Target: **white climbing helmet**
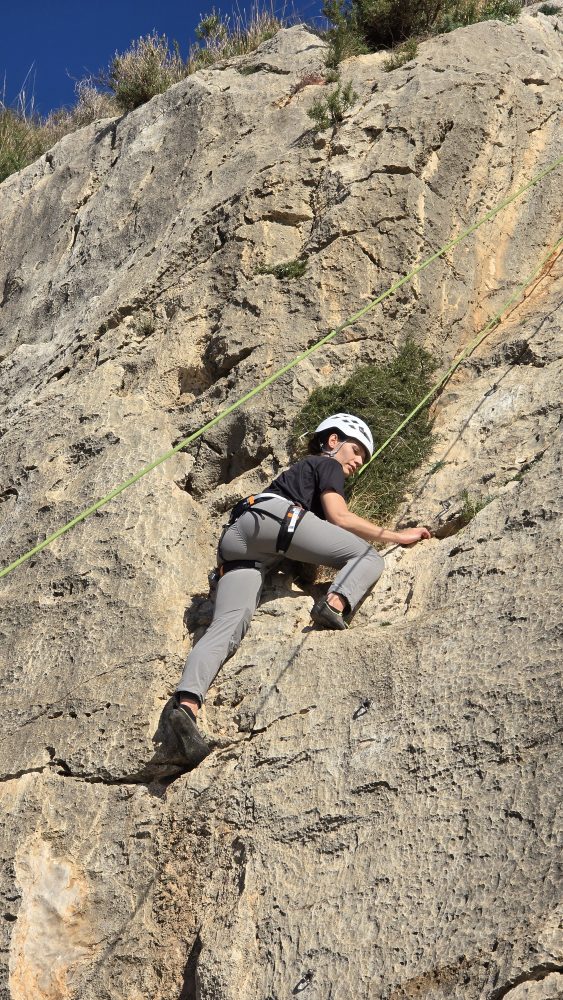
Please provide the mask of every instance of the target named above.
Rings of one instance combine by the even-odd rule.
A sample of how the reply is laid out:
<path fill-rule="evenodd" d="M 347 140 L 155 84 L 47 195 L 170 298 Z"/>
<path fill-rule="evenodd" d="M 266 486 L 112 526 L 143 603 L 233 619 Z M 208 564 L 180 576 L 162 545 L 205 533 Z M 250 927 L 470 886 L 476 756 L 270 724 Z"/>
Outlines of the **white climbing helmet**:
<path fill-rule="evenodd" d="M 345 413 L 338 413 L 328 417 L 319 424 L 315 430 L 315 434 L 326 430 L 335 429 L 341 432 L 345 438 L 352 438 L 362 444 L 367 449 L 369 459 L 373 453 L 373 438 L 370 429 L 364 421 L 353 415 Z"/>

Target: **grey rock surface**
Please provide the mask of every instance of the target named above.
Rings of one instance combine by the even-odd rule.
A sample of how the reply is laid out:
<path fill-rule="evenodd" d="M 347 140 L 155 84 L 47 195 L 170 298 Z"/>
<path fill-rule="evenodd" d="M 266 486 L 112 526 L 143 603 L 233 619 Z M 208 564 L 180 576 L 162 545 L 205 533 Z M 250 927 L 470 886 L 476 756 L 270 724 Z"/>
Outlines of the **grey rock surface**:
<path fill-rule="evenodd" d="M 286 462 L 290 422 L 313 388 L 344 380 L 359 362 L 389 359 L 410 335 L 447 365 L 539 261 L 560 234 L 561 167 L 329 345 L 0 583 L 3 723 L 0 744 L 2 849 L 1 1000 L 280 1000 L 302 995 L 309 1000 L 502 1000 L 550 1000 L 563 994 L 557 842 L 560 825 L 560 420 L 562 258 L 553 259 L 526 296 L 453 378 L 435 405 L 436 446 L 400 512 L 403 522 L 429 523 L 439 536 L 415 549 L 388 552 L 386 573 L 345 634 L 310 631 L 309 608 L 319 590 L 283 573 L 270 580 L 249 634 L 210 692 L 202 724 L 216 749 L 196 770 L 185 774 L 166 739 L 166 712 L 185 654 L 208 614 L 207 581 L 220 525 L 234 500 L 266 484 Z M 240 61 L 194 75 L 123 119 L 100 122 L 67 137 L 36 163 L 0 185 L 1 533 L 3 566 L 191 432 L 380 292 L 561 155 L 561 19 L 531 7 L 513 24 L 485 22 L 421 44 L 416 60 L 386 74 L 381 54 L 347 60 L 341 71 L 358 95 L 339 128 L 315 137 L 306 111 L 323 93 L 324 43 L 302 27 L 285 30 Z M 288 282 L 258 271 L 304 255 L 305 276 Z M 466 527 L 458 526 L 464 491 L 490 501 Z"/>

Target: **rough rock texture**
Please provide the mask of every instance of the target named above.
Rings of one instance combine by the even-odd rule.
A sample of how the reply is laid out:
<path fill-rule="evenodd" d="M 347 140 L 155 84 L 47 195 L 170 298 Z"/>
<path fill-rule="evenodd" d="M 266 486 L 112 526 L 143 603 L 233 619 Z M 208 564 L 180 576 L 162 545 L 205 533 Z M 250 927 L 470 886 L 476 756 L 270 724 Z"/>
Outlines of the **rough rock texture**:
<path fill-rule="evenodd" d="M 236 498 L 266 484 L 285 461 L 290 421 L 313 387 L 344 379 L 359 361 L 386 359 L 411 335 L 446 363 L 464 346 L 557 238 L 562 188 L 560 168 L 344 335 L 197 442 L 2 582 L 2 875 L 2 1000 L 280 1000 L 303 994 L 309 1000 L 485 1000 L 553 1000 L 563 994 L 563 964 L 557 880 L 560 587 L 556 576 L 561 504 L 557 401 L 560 383 L 561 257 L 450 383 L 435 407 L 437 446 L 404 506 L 403 521 L 428 522 L 441 536 L 414 549 L 389 552 L 386 573 L 345 634 L 321 634 L 307 627 L 312 596 L 286 575 L 271 580 L 244 646 L 220 673 L 207 705 L 204 724 L 217 749 L 196 771 L 181 774 L 166 744 L 163 715 L 187 649 L 208 613 L 206 575 L 224 512 Z M 315 138 L 306 111 L 325 90 L 309 80 L 324 66 L 325 45 L 303 28 L 290 28 L 231 66 L 198 73 L 119 121 L 103 121 L 63 139 L 49 154 L 0 186 L 2 564 L 7 563 L 232 401 L 561 155 L 561 19 L 529 8 L 515 25 L 487 22 L 423 43 L 415 62 L 385 74 L 380 55 L 351 59 L 342 69 L 359 96 L 340 127 Z M 309 263 L 303 278 L 285 282 L 256 271 L 304 255 Z M 464 491 L 493 499 L 465 528 L 456 521 Z"/>

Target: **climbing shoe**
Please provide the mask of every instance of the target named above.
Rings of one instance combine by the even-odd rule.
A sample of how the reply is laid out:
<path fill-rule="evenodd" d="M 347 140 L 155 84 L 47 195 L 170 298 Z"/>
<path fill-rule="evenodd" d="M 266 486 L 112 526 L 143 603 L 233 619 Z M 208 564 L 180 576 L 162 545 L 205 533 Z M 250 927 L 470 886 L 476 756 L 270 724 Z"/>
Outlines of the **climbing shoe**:
<path fill-rule="evenodd" d="M 194 767 L 198 764 L 212 751 L 199 732 L 192 712 L 186 707 L 178 704 L 171 710 L 168 720 L 171 731 L 175 738 L 182 756 L 190 767 Z"/>
<path fill-rule="evenodd" d="M 348 626 L 342 615 L 330 606 L 326 600 L 321 600 L 315 603 L 311 611 L 311 617 L 314 623 L 321 627 L 334 630 L 346 630 Z"/>

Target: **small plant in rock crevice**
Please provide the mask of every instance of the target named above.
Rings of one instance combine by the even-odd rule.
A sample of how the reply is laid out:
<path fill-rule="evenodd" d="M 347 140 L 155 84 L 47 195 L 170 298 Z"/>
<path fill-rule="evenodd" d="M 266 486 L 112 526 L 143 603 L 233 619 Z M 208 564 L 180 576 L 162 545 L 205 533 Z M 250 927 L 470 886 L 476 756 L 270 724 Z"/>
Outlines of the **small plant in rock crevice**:
<path fill-rule="evenodd" d="M 297 258 L 297 259 L 272 266 L 263 266 L 258 268 L 257 274 L 267 274 L 275 276 L 278 280 L 287 280 L 302 277 L 306 270 L 307 266 L 307 258 Z"/>
<path fill-rule="evenodd" d="M 517 473 L 510 477 L 507 481 L 508 482 L 514 481 L 519 482 L 523 481 L 525 475 L 531 471 L 537 463 L 541 461 L 545 453 L 545 449 L 540 450 L 533 458 L 523 464 Z"/>
<path fill-rule="evenodd" d="M 431 467 L 428 473 L 429 476 L 434 475 L 451 463 L 445 460 L 439 460 Z"/>
<path fill-rule="evenodd" d="M 539 12 L 545 15 L 549 16 L 558 14 L 562 9 L 558 6 L 550 3 L 546 3 L 541 5 L 538 9 Z"/>
<path fill-rule="evenodd" d="M 353 91 L 353 83 L 349 82 L 345 85 L 340 84 L 324 99 L 317 99 L 307 113 L 314 123 L 314 131 L 320 132 L 337 125 L 343 121 L 346 110 L 358 99 L 358 94 Z"/>
<path fill-rule="evenodd" d="M 382 364 L 372 364 L 359 367 L 349 379 L 340 385 L 332 385 L 315 390 L 294 421 L 292 443 L 295 456 L 304 454 L 306 439 L 313 433 L 316 426 L 331 413 L 350 412 L 364 419 L 372 431 L 376 451 L 432 386 L 431 376 L 437 365 L 431 355 L 412 341 L 408 341 L 393 360 Z M 433 443 L 431 420 L 427 409 L 421 411 L 363 473 L 347 483 L 348 497 L 351 509 L 356 513 L 380 523 L 388 521 L 398 509 L 418 467 L 429 456 Z"/>
<path fill-rule="evenodd" d="M 416 57 L 418 46 L 417 41 L 413 38 L 394 49 L 389 57 L 383 63 L 383 69 L 388 72 L 401 67 Z"/>
<path fill-rule="evenodd" d="M 468 491 L 464 490 L 461 495 L 463 503 L 461 510 L 458 516 L 459 520 L 461 526 L 465 526 L 482 510 L 495 499 L 495 496 L 489 495 L 480 498 L 470 495 Z"/>
<path fill-rule="evenodd" d="M 136 330 L 138 334 L 144 337 L 148 337 L 156 331 L 156 322 L 154 316 L 150 313 L 140 313 L 136 320 Z"/>

